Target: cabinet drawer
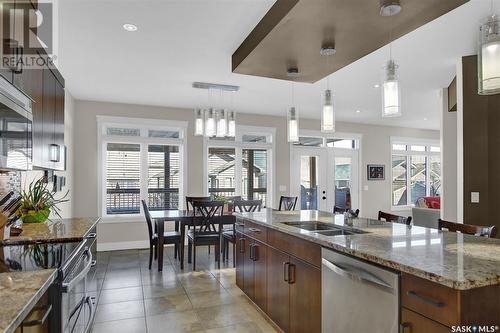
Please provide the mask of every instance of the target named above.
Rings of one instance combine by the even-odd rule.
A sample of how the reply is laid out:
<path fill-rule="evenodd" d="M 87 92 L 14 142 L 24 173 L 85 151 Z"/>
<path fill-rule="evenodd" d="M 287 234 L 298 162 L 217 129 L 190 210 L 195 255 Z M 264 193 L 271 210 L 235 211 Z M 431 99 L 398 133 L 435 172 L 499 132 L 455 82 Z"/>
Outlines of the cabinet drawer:
<path fill-rule="evenodd" d="M 426 333 L 430 332 L 435 333 L 449 333 L 451 329 L 447 327 L 425 317 L 407 309 L 402 308 L 401 317 L 401 326 L 400 333 Z"/>
<path fill-rule="evenodd" d="M 402 306 L 448 326 L 458 325 L 460 322 L 458 315 L 458 302 L 459 300 L 458 291 L 421 278 L 406 274 L 402 274 L 401 296 Z"/>
<path fill-rule="evenodd" d="M 244 234 L 257 240 L 259 240 L 263 242 L 267 242 L 267 232 L 268 234 L 267 228 L 257 224 L 248 221 L 244 221 Z"/>
<path fill-rule="evenodd" d="M 291 236 L 281 232 L 273 230 L 268 230 L 268 244 L 280 250 L 298 258 L 317 267 L 321 267 L 321 246 L 317 244 L 302 239 L 297 237 Z"/>
<path fill-rule="evenodd" d="M 236 231 L 243 233 L 244 233 L 244 231 L 245 221 L 238 218 L 237 218 L 235 223 L 235 227 Z"/>

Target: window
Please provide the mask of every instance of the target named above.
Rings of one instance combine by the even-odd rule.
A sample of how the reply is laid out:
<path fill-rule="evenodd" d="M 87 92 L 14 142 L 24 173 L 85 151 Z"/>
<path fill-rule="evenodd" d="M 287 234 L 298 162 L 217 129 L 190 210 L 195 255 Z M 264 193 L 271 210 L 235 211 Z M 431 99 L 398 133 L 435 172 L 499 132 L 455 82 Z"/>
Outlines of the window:
<path fill-rule="evenodd" d="M 316 147 L 320 147 L 323 146 L 323 138 L 321 137 L 310 137 L 300 136 L 298 142 L 294 142 L 293 145 L 296 146 Z"/>
<path fill-rule="evenodd" d="M 414 142 L 392 142 L 392 207 L 401 207 L 414 205 L 419 198 L 427 196 L 440 196 L 441 174 L 440 147 L 435 144 L 430 144 Z"/>
<path fill-rule="evenodd" d="M 356 149 L 356 140 L 352 139 L 336 139 L 328 138 L 326 141 L 326 146 L 329 147 L 339 148 L 352 149 Z"/>
<path fill-rule="evenodd" d="M 245 200 L 262 200 L 264 207 L 272 204 L 272 158 L 273 138 L 275 129 L 263 127 L 237 126 L 235 136 L 232 141 L 228 140 L 215 140 L 211 138 L 205 139 L 206 151 L 206 193 L 213 196 L 218 197 L 240 196 Z"/>
<path fill-rule="evenodd" d="M 99 198 L 99 203 L 103 217 L 125 217 L 142 213 L 141 200 L 145 200 L 150 210 L 176 209 L 183 205 L 179 198 L 182 194 L 183 184 L 183 166 L 182 161 L 186 123 L 134 118 L 104 117 L 98 116 L 100 148 L 102 146 L 100 176 L 103 185 L 103 189 Z M 127 124 L 134 124 L 133 128 Z"/>

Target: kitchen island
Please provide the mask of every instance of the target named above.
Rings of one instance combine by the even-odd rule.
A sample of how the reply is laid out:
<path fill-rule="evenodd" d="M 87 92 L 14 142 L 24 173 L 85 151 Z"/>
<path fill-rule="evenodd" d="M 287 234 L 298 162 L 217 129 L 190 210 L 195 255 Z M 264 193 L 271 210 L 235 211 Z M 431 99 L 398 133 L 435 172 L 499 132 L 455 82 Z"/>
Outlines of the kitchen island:
<path fill-rule="evenodd" d="M 254 213 L 236 213 L 236 266 L 237 284 L 272 320 L 286 332 L 299 332 L 307 329 L 312 332 L 321 330 L 321 255 L 322 247 L 398 273 L 401 281 L 400 324 L 411 326 L 412 333 L 428 330 L 447 332 L 455 325 L 500 324 L 500 240 L 472 236 L 425 228 L 361 218 L 345 220 L 344 216 L 315 211 L 303 211 L 281 212 L 268 209 Z M 338 228 L 334 231 L 315 232 L 313 224 L 318 222 Z"/>

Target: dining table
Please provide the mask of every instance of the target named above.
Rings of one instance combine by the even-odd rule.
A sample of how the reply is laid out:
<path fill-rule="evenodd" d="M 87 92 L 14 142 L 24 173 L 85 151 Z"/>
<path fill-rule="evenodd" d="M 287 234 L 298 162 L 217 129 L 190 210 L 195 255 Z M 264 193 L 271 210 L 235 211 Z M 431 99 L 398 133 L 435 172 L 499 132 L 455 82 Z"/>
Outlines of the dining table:
<path fill-rule="evenodd" d="M 175 230 L 181 232 L 181 241 L 179 254 L 180 258 L 180 268 L 184 269 L 184 258 L 185 236 L 185 231 L 187 226 L 193 226 L 195 215 L 193 210 L 151 210 L 150 214 L 155 224 L 155 229 L 158 236 L 158 271 L 162 271 L 163 267 L 163 260 L 164 232 L 165 222 L 170 222 L 175 223 Z M 219 218 L 218 225 L 219 223 L 219 231 L 222 235 L 222 227 L 225 225 L 234 225 L 236 219 L 231 211 L 224 211 Z"/>

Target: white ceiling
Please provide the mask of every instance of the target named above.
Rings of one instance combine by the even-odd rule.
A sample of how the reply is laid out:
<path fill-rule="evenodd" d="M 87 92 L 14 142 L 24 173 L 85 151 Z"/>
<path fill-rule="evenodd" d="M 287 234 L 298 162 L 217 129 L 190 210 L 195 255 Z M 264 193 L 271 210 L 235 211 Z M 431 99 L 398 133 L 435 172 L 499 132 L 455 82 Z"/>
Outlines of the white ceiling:
<path fill-rule="evenodd" d="M 275 115 L 283 115 L 290 102 L 291 91 L 290 82 L 231 73 L 231 56 L 234 51 L 272 5 L 275 0 L 168 0 L 164 1 L 140 0 L 60 0 L 60 26 L 60 66 L 70 91 L 76 99 L 192 108 L 207 101 L 208 93 L 191 88 L 192 81 L 200 81 L 239 85 L 242 90 L 233 95 L 233 105 L 238 112 Z M 399 39 L 393 45 L 393 54 L 400 67 L 403 117 L 383 120 L 380 115 L 380 89 L 373 86 L 379 81 L 381 69 L 389 54 L 388 47 L 380 49 L 331 75 L 331 84 L 334 90 L 337 118 L 341 121 L 435 129 L 439 128 L 439 89 L 448 85 L 454 76 L 456 60 L 461 56 L 475 54 L 478 25 L 489 12 L 490 0 L 473 0 L 438 19 Z M 295 84 L 295 101 L 302 117 L 320 119 L 321 94 L 327 83 L 322 80 L 314 84 L 300 83 Z M 121 26 L 125 23 L 134 23 L 140 28 L 137 32 L 125 32 Z M 213 104 L 221 103 L 218 94 L 213 97 Z M 500 0 L 495 0 L 496 9 L 500 10 Z"/>

